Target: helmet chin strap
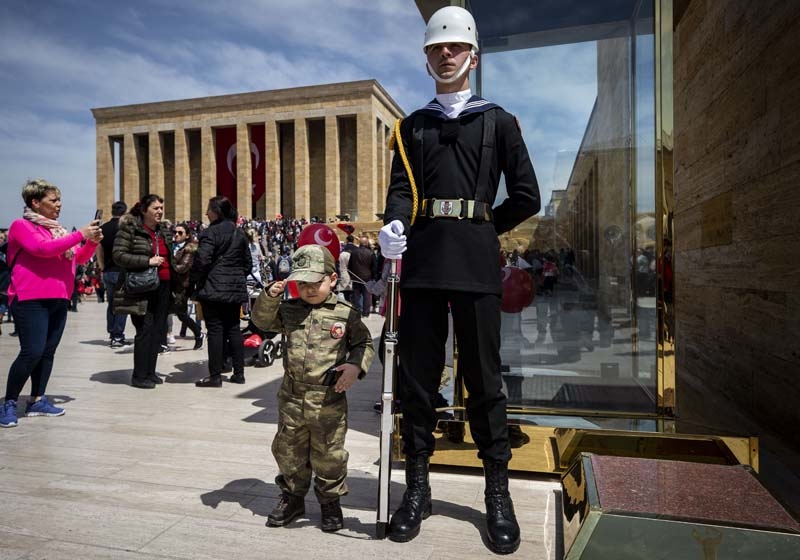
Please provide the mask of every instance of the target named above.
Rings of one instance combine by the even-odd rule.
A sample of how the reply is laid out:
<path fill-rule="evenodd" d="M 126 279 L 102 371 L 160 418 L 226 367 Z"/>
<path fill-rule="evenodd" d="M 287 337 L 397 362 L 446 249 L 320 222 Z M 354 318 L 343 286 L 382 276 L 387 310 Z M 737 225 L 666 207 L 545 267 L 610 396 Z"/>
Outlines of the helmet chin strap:
<path fill-rule="evenodd" d="M 450 84 L 460 79 L 468 69 L 474 56 L 474 51 L 471 50 L 469 56 L 465 60 L 458 72 L 449 78 L 443 78 L 433 69 L 429 63 L 425 63 L 429 72 L 436 82 L 443 84 Z"/>

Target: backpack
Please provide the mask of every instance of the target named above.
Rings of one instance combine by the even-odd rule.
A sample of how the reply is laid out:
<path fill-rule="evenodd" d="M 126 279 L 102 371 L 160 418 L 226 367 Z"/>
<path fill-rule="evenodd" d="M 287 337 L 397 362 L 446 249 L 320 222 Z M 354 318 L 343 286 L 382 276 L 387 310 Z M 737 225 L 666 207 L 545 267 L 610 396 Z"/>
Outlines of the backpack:
<path fill-rule="evenodd" d="M 278 275 L 280 279 L 284 279 L 290 275 L 291 271 L 291 263 L 289 257 L 285 256 L 281 256 L 278 260 L 277 265 Z"/>

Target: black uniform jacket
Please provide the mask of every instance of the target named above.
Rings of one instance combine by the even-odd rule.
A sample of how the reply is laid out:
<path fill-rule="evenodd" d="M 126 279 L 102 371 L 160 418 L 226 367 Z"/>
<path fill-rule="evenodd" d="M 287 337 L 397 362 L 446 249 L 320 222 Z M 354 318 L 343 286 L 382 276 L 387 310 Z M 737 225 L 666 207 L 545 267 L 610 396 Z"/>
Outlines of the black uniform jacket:
<path fill-rule="evenodd" d="M 435 99 L 424 108 L 412 114 L 401 122 L 401 136 L 417 184 L 419 203 L 425 198 L 478 200 L 492 205 L 495 201 L 501 174 L 505 177 L 508 198 L 493 210 L 493 222 L 447 218 L 428 219 L 419 215 L 411 227 L 412 193 L 406 170 L 396 144 L 384 218 L 384 224 L 398 219 L 403 222 L 408 239 L 407 251 L 403 255 L 402 288 L 443 289 L 481 293 L 502 293 L 499 259 L 500 249 L 498 235 L 508 231 L 540 210 L 540 198 L 538 184 L 531 161 L 515 118 L 501 108 L 474 95 L 457 119 L 448 119 Z M 482 147 L 483 123 L 486 111 L 495 111 L 495 148 L 492 152 L 487 184 L 477 186 Z M 422 141 L 422 170 L 415 169 L 415 148 L 412 143 L 413 123 L 417 114 L 424 114 L 424 129 Z M 442 126 L 451 127 L 458 122 L 457 135 L 442 133 Z"/>

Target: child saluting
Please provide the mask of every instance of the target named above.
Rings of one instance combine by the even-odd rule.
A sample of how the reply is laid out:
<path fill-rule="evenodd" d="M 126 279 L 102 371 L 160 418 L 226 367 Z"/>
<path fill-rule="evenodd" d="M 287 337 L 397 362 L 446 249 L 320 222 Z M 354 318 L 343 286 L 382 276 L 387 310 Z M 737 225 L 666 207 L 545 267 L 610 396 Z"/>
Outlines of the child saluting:
<path fill-rule="evenodd" d="M 332 532 L 344 527 L 340 499 L 348 491 L 346 483 L 348 453 L 344 447 L 347 425 L 347 406 L 346 393 L 358 379 L 365 375 L 374 356 L 371 333 L 361 320 L 360 313 L 348 304 L 340 301 L 332 291 L 337 281 L 333 256 L 326 248 L 318 245 L 307 245 L 298 249 L 293 256 L 293 271 L 286 281 L 296 281 L 300 298 L 287 300 L 282 299 L 285 281 L 273 282 L 257 300 L 252 315 L 253 322 L 260 330 L 280 332 L 285 336 L 286 344 L 283 356 L 284 376 L 278 395 L 279 424 L 271 448 L 280 472 L 275 481 L 282 491 L 280 501 L 268 516 L 267 526 L 276 527 L 284 526 L 305 513 L 304 498 L 310 488 L 313 474 L 314 491 L 321 507 L 323 531 Z"/>

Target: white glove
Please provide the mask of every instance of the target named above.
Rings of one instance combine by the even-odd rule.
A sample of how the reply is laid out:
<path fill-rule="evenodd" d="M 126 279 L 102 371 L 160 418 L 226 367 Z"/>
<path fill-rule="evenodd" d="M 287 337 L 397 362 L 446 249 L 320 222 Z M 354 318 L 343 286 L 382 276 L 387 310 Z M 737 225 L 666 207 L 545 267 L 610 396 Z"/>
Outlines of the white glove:
<path fill-rule="evenodd" d="M 403 235 L 404 229 L 403 223 L 399 220 L 394 220 L 381 228 L 378 239 L 382 254 L 385 258 L 392 259 L 402 259 L 402 253 L 406 250 L 406 236 Z"/>

